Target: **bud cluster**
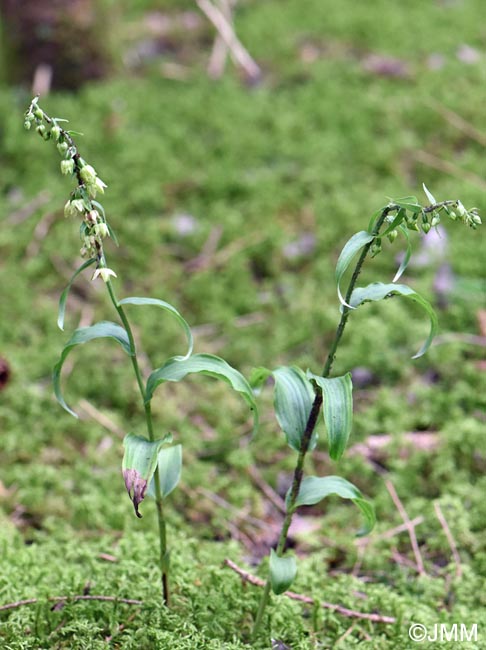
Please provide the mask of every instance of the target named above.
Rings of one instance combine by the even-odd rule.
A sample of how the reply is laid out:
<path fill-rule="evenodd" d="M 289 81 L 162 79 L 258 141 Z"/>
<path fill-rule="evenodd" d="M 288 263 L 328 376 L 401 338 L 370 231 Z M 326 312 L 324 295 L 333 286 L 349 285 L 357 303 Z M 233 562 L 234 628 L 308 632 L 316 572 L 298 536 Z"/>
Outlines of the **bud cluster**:
<path fill-rule="evenodd" d="M 77 184 L 64 208 L 64 216 L 82 218 L 80 233 L 83 244 L 80 252 L 82 257 L 95 257 L 97 261 L 97 269 L 92 279 L 100 277 L 106 282 L 116 274 L 105 266 L 103 247 L 103 239 L 110 236 L 110 230 L 106 222 L 102 205 L 94 200 L 98 193 L 103 194 L 107 186 L 99 177 L 95 169 L 80 156 L 72 136 L 74 132 L 63 129 L 58 123 L 67 121 L 48 116 L 38 105 L 38 96 L 32 102 L 24 117 L 24 127 L 28 130 L 34 125 L 36 130 L 44 140 L 53 140 L 61 157 L 60 170 L 63 175 L 71 176 L 75 175 Z"/>

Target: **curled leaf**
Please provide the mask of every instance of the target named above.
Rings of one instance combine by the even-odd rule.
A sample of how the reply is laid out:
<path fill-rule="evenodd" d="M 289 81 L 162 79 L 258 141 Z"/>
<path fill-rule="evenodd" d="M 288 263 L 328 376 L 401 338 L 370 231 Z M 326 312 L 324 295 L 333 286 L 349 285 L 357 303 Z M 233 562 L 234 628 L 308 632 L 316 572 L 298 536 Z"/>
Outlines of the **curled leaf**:
<path fill-rule="evenodd" d="M 76 413 L 67 405 L 63 397 L 61 389 L 61 371 L 64 363 L 68 355 L 73 348 L 77 346 L 98 338 L 112 338 L 118 342 L 127 354 L 131 355 L 132 351 L 126 330 L 118 324 L 107 321 L 102 321 L 89 327 L 77 328 L 63 349 L 59 360 L 54 367 L 53 374 L 53 380 L 55 396 L 60 405 L 68 412 L 75 417 L 77 417 Z"/>
<path fill-rule="evenodd" d="M 361 288 L 357 288 L 353 291 L 350 302 L 353 307 L 357 307 L 361 304 L 368 301 L 378 301 L 395 295 L 399 295 L 410 299 L 418 303 L 425 310 L 429 317 L 430 321 L 430 328 L 429 335 L 424 343 L 416 354 L 412 358 L 417 358 L 425 354 L 438 330 L 438 321 L 435 312 L 430 303 L 419 294 L 406 285 L 398 284 L 385 284 L 377 282 Z"/>
<path fill-rule="evenodd" d="M 188 324 L 176 308 L 164 301 L 152 298 L 136 297 L 128 297 L 119 301 L 118 305 L 124 305 L 128 304 L 135 305 L 150 305 L 159 307 L 172 314 L 181 326 L 186 336 L 188 344 L 188 350 L 186 354 L 183 358 L 186 359 L 192 354 L 193 346 L 193 338 L 191 330 Z"/>
<path fill-rule="evenodd" d="M 74 281 L 78 275 L 96 261 L 96 258 L 91 258 L 82 264 L 75 272 L 70 279 L 68 284 L 61 294 L 59 301 L 58 316 L 57 322 L 59 329 L 64 330 L 64 322 L 66 303 L 69 292 Z"/>
<path fill-rule="evenodd" d="M 323 499 L 331 495 L 336 495 L 342 498 L 351 500 L 361 511 L 365 520 L 365 525 L 357 534 L 361 536 L 369 533 L 374 526 L 376 520 L 373 505 L 365 499 L 358 488 L 348 481 L 338 476 L 333 476 L 321 477 L 311 476 L 303 480 L 295 503 L 294 508 L 304 505 L 313 505 L 318 503 Z M 287 495 L 287 504 L 289 499 L 290 489 Z"/>
<path fill-rule="evenodd" d="M 190 373 L 199 373 L 216 378 L 221 379 L 231 386 L 235 391 L 240 393 L 248 404 L 253 412 L 255 431 L 258 425 L 258 414 L 257 407 L 252 389 L 247 380 L 234 368 L 221 358 L 211 354 L 195 354 L 188 357 L 174 357 L 168 360 L 164 365 L 152 372 L 147 381 L 146 392 L 146 402 L 150 401 L 157 386 L 167 381 L 178 382 L 185 378 Z"/>
<path fill-rule="evenodd" d="M 340 285 L 341 280 L 347 268 L 359 250 L 374 239 L 374 235 L 366 231 L 360 231 L 352 236 L 345 245 L 341 252 L 336 266 L 335 273 L 338 295 L 341 304 L 350 307 L 346 302 L 341 292 Z"/>
<path fill-rule="evenodd" d="M 408 229 L 404 225 L 403 223 L 398 226 L 402 233 L 405 237 L 407 242 L 407 248 L 399 267 L 393 279 L 394 284 L 400 278 L 406 269 L 409 263 L 411 257 L 412 251 L 410 236 Z"/>

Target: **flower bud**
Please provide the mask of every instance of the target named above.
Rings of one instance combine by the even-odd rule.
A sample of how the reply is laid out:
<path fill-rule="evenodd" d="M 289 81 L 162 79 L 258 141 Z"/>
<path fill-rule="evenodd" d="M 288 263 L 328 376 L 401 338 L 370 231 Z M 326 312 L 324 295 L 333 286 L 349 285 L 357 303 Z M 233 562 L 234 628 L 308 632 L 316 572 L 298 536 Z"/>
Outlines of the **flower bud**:
<path fill-rule="evenodd" d="M 80 176 L 84 183 L 88 185 L 95 183 L 97 178 L 95 169 L 90 165 L 86 165 L 81 168 L 80 172 Z"/>
<path fill-rule="evenodd" d="M 36 127 L 36 129 L 37 133 L 43 137 L 46 132 L 46 128 L 44 124 L 41 124 Z"/>
<path fill-rule="evenodd" d="M 422 224 L 422 231 L 426 234 L 430 231 L 431 227 L 432 227 L 430 223 L 426 221 L 425 220 Z"/>
<path fill-rule="evenodd" d="M 61 134 L 61 129 L 58 125 L 54 125 L 51 130 L 51 135 L 54 140 L 58 141 Z"/>
<path fill-rule="evenodd" d="M 478 214 L 474 212 L 472 212 L 470 213 L 473 223 L 477 225 L 481 225 L 482 223 L 482 221 Z"/>
<path fill-rule="evenodd" d="M 31 121 L 30 121 L 26 119 L 24 122 L 24 127 L 26 130 L 30 130 L 31 126 Z"/>
<path fill-rule="evenodd" d="M 57 148 L 59 152 L 61 155 L 65 155 L 68 149 L 68 144 L 65 142 L 60 142 L 57 144 Z"/>
<path fill-rule="evenodd" d="M 398 231 L 395 229 L 389 232 L 387 236 L 391 244 L 392 243 L 396 240 L 396 239 L 398 235 Z"/>
<path fill-rule="evenodd" d="M 80 199 L 73 199 L 75 200 L 68 201 L 65 205 L 64 209 L 64 213 L 65 217 L 77 217 L 83 214 L 85 210 L 83 201 Z"/>
<path fill-rule="evenodd" d="M 62 160 L 60 164 L 61 169 L 61 173 L 64 175 L 69 175 L 73 173 L 74 169 L 74 162 L 71 158 L 67 160 Z"/>
<path fill-rule="evenodd" d="M 94 210 L 92 210 L 87 213 L 86 217 L 86 221 L 90 224 L 97 224 L 99 219 L 99 215 L 98 211 Z"/>
<path fill-rule="evenodd" d="M 108 186 L 98 177 L 97 176 L 95 183 L 95 187 L 96 191 L 98 191 L 102 194 L 104 194 L 104 189 Z"/>
<path fill-rule="evenodd" d="M 95 234 L 101 238 L 105 238 L 109 236 L 109 232 L 108 227 L 106 223 L 102 222 L 95 225 L 94 230 Z"/>
<path fill-rule="evenodd" d="M 37 106 L 34 110 L 34 114 L 35 116 L 38 120 L 42 120 L 44 118 L 44 114 L 42 110 L 38 107 Z"/>
<path fill-rule="evenodd" d="M 466 211 L 461 201 L 457 201 L 457 207 L 456 205 L 457 214 L 462 218 L 466 215 Z"/>
<path fill-rule="evenodd" d="M 381 238 L 376 238 L 373 243 L 370 250 L 371 256 L 372 258 L 379 254 L 381 252 L 382 248 L 381 242 Z"/>

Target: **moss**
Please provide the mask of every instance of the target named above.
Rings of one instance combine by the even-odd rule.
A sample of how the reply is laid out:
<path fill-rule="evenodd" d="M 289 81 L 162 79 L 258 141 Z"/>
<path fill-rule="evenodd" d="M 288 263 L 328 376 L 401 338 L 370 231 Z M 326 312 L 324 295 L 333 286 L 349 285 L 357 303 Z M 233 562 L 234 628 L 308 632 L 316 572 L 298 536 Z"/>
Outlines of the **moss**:
<path fill-rule="evenodd" d="M 110 187 L 104 202 L 122 245 L 109 251 L 121 295 L 153 295 L 176 304 L 196 331 L 196 349 L 219 353 L 247 374 L 252 366 L 292 363 L 319 370 L 339 315 L 332 272 L 341 247 L 353 232 L 365 228 L 370 214 L 390 196 L 419 192 L 422 179 L 437 196 L 460 196 L 468 205 L 481 204 L 482 188 L 413 161 L 413 152 L 421 148 L 470 172 L 482 169 L 483 148 L 436 115 L 426 102 L 431 98 L 480 125 L 481 66 L 461 64 L 456 57 L 457 36 L 479 48 L 478 1 L 447 6 L 409 2 L 406 8 L 380 0 L 371 6 L 312 1 L 305 13 L 297 0 L 246 4 L 237 11 L 238 33 L 266 71 L 262 85 L 248 89 L 230 73 L 216 85 L 196 65 L 186 83 L 162 79 L 151 70 L 84 87 L 76 96 L 54 92 L 46 100 L 46 111 L 70 118 L 72 127 L 85 133 L 81 147 Z M 266 482 L 284 494 L 294 462 L 271 412 L 271 389 L 261 393 L 262 428 L 251 444 L 249 410 L 224 385 L 195 378 L 179 385 L 159 387 L 153 406 L 157 427 L 185 445 L 182 487 L 171 495 L 168 510 L 173 558 L 174 610 L 168 614 L 159 605 L 152 503 L 143 503 L 141 523 L 134 518 L 120 473 L 123 433 L 143 433 L 144 425 L 129 366 L 116 347 L 100 343 L 72 352 L 73 370 L 64 377 L 65 393 L 73 405 L 86 398 L 118 427 L 114 434 L 86 415 L 78 422 L 59 410 L 52 397 L 50 374 L 63 342 L 91 305 L 93 320 L 113 318 L 104 297 L 83 276 L 70 298 L 65 335 L 55 328 L 55 306 L 78 254 L 77 225 L 61 217 L 68 186 L 59 177 L 55 150 L 23 132 L 21 115 L 29 99 L 23 91 L 3 88 L 0 97 L 0 210 L 2 214 L 0 284 L 7 317 L 0 319 L 1 354 L 12 368 L 0 405 L 1 448 L 1 602 L 82 591 L 89 580 L 92 592 L 141 599 L 143 608 L 92 602 L 71 603 L 56 611 L 46 602 L 1 614 L 0 645 L 10 648 L 103 648 L 108 637 L 113 648 L 244 648 L 259 593 L 220 565 L 226 555 L 241 563 L 255 552 L 230 540 L 229 524 L 243 511 L 261 519 L 266 531 L 249 529 L 264 553 L 279 519 L 245 473 L 248 462 L 255 462 Z M 486 549 L 484 545 L 484 377 L 481 348 L 457 339 L 432 348 L 424 360 L 409 360 L 428 331 L 422 315 L 398 299 L 363 307 L 352 318 L 336 361 L 335 372 L 364 367 L 372 381 L 355 389 L 355 420 L 351 443 L 382 433 L 395 438 L 381 462 L 411 517 L 424 516 L 416 531 L 429 577 L 418 579 L 413 568 L 397 564 L 395 551 L 414 562 L 406 533 L 383 539 L 379 534 L 402 523 L 378 473 L 362 456 L 347 455 L 338 467 L 326 459 L 325 433 L 322 429 L 314 471 L 340 474 L 356 482 L 375 502 L 379 523 L 356 577 L 350 575 L 358 556 L 353 534 L 360 527 L 359 513 L 333 500 L 301 515 L 314 529 L 292 540 L 300 557 L 296 590 L 330 602 L 398 617 L 395 627 L 355 623 L 330 612 L 275 598 L 267 622 L 272 635 L 296 649 L 324 647 L 409 648 L 408 621 L 482 623 Z M 457 280 L 439 315 L 442 333 L 475 334 L 484 285 L 484 233 L 470 231 L 448 224 L 448 262 Z M 137 335 L 154 366 L 182 350 L 183 340 L 170 321 L 153 310 L 133 312 Z M 403 58 L 413 72 L 409 79 L 383 77 L 363 71 L 362 57 L 371 52 Z M 463 578 L 455 580 L 449 545 L 433 509 L 432 499 L 438 499 L 461 553 Z M 394 277 L 396 244 L 364 268 L 363 282 Z M 425 430 L 438 433 L 439 446 L 430 452 L 404 450 L 400 433 Z M 403 279 L 436 303 L 433 286 L 437 268 L 410 268 Z M 47 187 L 49 202 L 22 221 L 13 213 Z M 289 259 L 285 246 L 310 232 L 314 245 L 304 256 Z M 55 216 L 45 237 L 36 239 L 35 225 L 51 211 Z M 176 227 L 179 215 L 191 215 L 195 229 L 185 237 Z M 215 251 L 195 264 L 209 237 L 221 232 Z M 426 58 L 437 52 L 445 56 L 443 69 L 429 70 Z M 298 56 L 305 44 L 316 48 L 313 64 Z M 131 17 L 152 4 L 130 5 Z M 200 488 L 227 500 L 217 505 Z M 99 553 L 114 554 L 117 563 L 100 559 Z"/>

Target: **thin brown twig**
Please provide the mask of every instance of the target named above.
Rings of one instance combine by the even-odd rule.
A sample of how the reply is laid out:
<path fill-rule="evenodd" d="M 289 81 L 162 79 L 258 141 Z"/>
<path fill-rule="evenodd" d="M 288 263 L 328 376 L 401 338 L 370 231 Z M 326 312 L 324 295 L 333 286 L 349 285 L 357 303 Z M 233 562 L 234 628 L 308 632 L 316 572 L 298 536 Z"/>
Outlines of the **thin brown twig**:
<path fill-rule="evenodd" d="M 462 577 L 462 571 L 461 560 L 456 543 L 438 501 L 434 501 L 434 509 L 437 517 L 443 529 L 451 550 L 456 566 L 456 577 L 458 578 Z"/>
<path fill-rule="evenodd" d="M 424 522 L 424 517 L 419 515 L 407 523 L 404 523 L 392 528 L 385 531 L 383 533 L 377 534 L 372 537 L 366 537 L 358 538 L 355 542 L 357 546 L 367 546 L 371 541 L 375 542 L 381 539 L 387 539 L 392 537 L 400 533 L 408 530 L 410 526 L 414 527 Z"/>
<path fill-rule="evenodd" d="M 319 605 L 325 609 L 329 609 L 347 617 L 368 620 L 374 622 L 392 624 L 396 622 L 396 618 L 373 613 L 364 613 L 349 609 L 342 606 L 323 601 L 319 601 Z M 225 559 L 224 564 L 234 571 L 245 581 L 259 587 L 264 587 L 266 582 L 244 570 L 229 559 Z M 315 600 L 307 596 L 290 591 L 287 591 L 282 594 L 291 599 L 311 605 L 316 604 Z"/>
<path fill-rule="evenodd" d="M 450 124 L 463 133 L 483 146 L 486 146 L 486 134 L 482 133 L 458 114 L 450 109 L 435 101 L 432 100 L 427 102 L 430 107 L 444 118 Z"/>
<path fill-rule="evenodd" d="M 389 493 L 407 528 L 415 558 L 417 571 L 421 575 L 426 575 L 423 562 L 418 543 L 415 531 L 415 527 L 412 523 L 398 495 L 392 482 L 389 479 L 385 481 L 385 485 Z"/>
<path fill-rule="evenodd" d="M 222 75 L 224 71 L 229 50 L 227 45 L 219 32 L 218 32 L 214 42 L 207 69 L 209 76 L 213 79 L 219 79 Z M 232 10 L 237 0 L 219 0 L 220 9 L 229 23 L 232 24 Z"/>
<path fill-rule="evenodd" d="M 85 414 L 93 419 L 103 426 L 106 429 L 112 433 L 120 437 L 124 437 L 126 432 L 107 416 L 100 411 L 92 404 L 84 398 L 78 401 L 78 409 L 81 409 Z"/>
<path fill-rule="evenodd" d="M 47 600 L 51 602 L 75 601 L 98 601 L 122 603 L 132 605 L 142 605 L 143 601 L 131 599 L 121 598 L 113 596 L 93 595 L 76 595 L 74 596 L 56 596 L 48 597 Z M 0 611 L 4 611 L 17 608 L 25 605 L 36 604 L 44 599 L 32 598 L 30 599 L 26 599 L 10 603 L 0 606 Z"/>
<path fill-rule="evenodd" d="M 253 466 L 250 465 L 244 469 L 252 481 L 262 492 L 281 514 L 286 514 L 286 507 L 285 502 L 264 479 L 258 470 Z"/>
<path fill-rule="evenodd" d="M 435 155 L 423 150 L 419 150 L 413 153 L 415 159 L 419 162 L 433 168 L 450 175 L 469 182 L 483 190 L 486 190 L 486 182 L 478 175 L 463 169 L 456 165 Z"/>
<path fill-rule="evenodd" d="M 26 259 L 31 259 L 37 255 L 41 247 L 41 243 L 46 237 L 51 227 L 59 215 L 55 212 L 46 212 L 37 223 L 34 230 L 32 239 L 27 247 L 25 255 Z"/>
<path fill-rule="evenodd" d="M 354 622 L 336 641 L 333 646 L 336 647 L 342 642 L 352 633 L 356 626 L 356 622 Z"/>
<path fill-rule="evenodd" d="M 25 205 L 12 213 L 8 217 L 6 222 L 17 225 L 26 220 L 40 208 L 49 202 L 51 198 L 51 194 L 47 191 L 43 190 L 32 199 Z"/>
<path fill-rule="evenodd" d="M 233 28 L 226 18 L 223 12 L 218 8 L 209 0 L 194 0 L 200 9 L 207 17 L 217 30 L 226 44 L 234 61 L 244 70 L 250 79 L 258 79 L 261 75 L 261 70 L 237 37 Z"/>

